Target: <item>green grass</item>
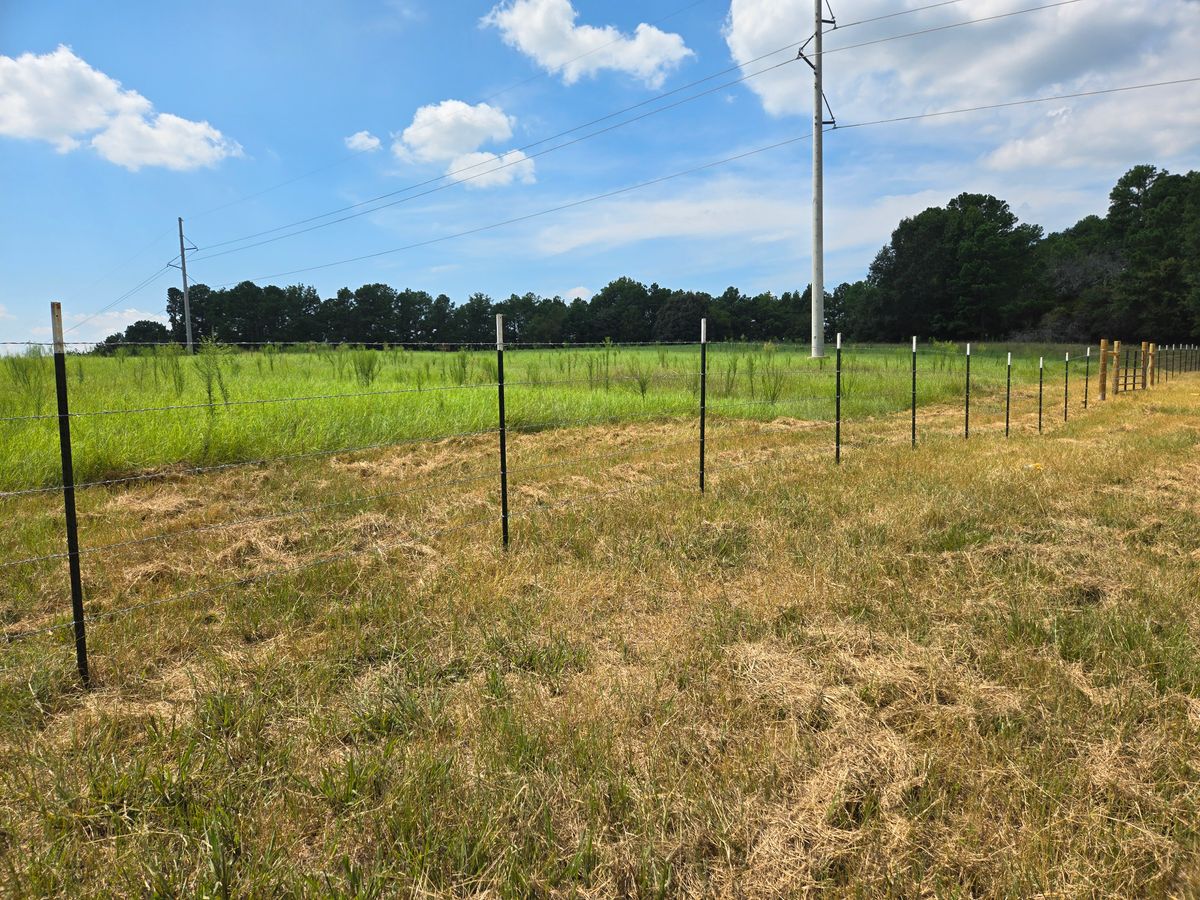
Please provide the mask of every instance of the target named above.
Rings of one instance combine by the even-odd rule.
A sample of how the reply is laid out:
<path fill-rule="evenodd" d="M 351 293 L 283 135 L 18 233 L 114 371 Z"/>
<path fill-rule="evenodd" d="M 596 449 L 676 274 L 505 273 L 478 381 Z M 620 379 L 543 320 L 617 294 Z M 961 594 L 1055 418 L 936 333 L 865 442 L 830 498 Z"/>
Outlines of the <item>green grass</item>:
<path fill-rule="evenodd" d="M 71 357 L 67 364 L 76 478 L 79 482 L 121 477 L 174 466 L 206 466 L 344 447 L 383 444 L 491 429 L 497 427 L 495 351 L 426 352 L 307 346 L 250 353 L 211 346 L 192 359 L 171 348 L 152 348 L 141 354 Z M 699 355 L 697 347 L 599 347 L 587 349 L 511 350 L 506 353 L 507 417 L 510 428 L 531 430 L 584 420 L 630 421 L 697 416 Z M 712 416 L 766 420 L 781 416 L 826 422 L 834 417 L 834 358 L 815 361 L 796 346 L 713 344 L 709 351 L 708 397 Z M 844 357 L 843 414 L 849 421 L 906 409 L 911 402 L 910 353 L 906 347 L 848 347 Z M 0 490 L 17 490 L 60 483 L 57 420 L 50 418 L 0 423 Z M 50 415 L 55 411 L 53 361 L 41 355 L 3 359 L 0 417 Z M 918 404 L 925 407 L 962 397 L 965 359 L 954 346 L 921 347 Z M 981 413 L 989 402 L 993 413 L 1004 392 L 1004 347 L 973 347 L 972 390 Z M 1063 347 L 1015 347 L 1014 384 L 1019 391 L 1037 382 L 1037 354 L 1050 356 L 1048 404 L 1059 402 Z M 289 402 L 254 403 L 250 401 L 352 394 L 375 395 Z M 192 408 L 93 416 L 95 412 L 180 406 Z"/>

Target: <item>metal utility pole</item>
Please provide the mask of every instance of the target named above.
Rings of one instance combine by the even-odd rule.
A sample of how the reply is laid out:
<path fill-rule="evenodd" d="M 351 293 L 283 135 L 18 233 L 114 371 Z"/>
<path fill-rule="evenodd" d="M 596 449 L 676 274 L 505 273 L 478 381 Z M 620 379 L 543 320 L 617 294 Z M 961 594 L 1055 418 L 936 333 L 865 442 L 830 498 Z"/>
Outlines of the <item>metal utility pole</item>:
<path fill-rule="evenodd" d="M 184 315 L 185 323 L 186 347 L 189 354 L 193 353 L 193 342 L 192 325 L 190 313 L 189 290 L 186 266 L 186 252 L 182 217 L 178 217 L 180 249 L 180 266 L 182 274 Z"/>
<path fill-rule="evenodd" d="M 823 28 L 826 23 L 836 26 L 835 18 L 825 19 L 821 6 L 829 0 L 814 0 L 814 29 L 812 58 L 805 57 L 802 47 L 800 54 L 812 67 L 814 74 L 814 88 L 812 172 L 813 203 L 812 210 L 812 271 L 811 304 L 812 358 L 824 357 L 824 284 L 823 261 L 823 129 L 826 124 L 836 124 L 833 119 L 825 120 L 824 115 L 826 106 L 823 89 Z"/>

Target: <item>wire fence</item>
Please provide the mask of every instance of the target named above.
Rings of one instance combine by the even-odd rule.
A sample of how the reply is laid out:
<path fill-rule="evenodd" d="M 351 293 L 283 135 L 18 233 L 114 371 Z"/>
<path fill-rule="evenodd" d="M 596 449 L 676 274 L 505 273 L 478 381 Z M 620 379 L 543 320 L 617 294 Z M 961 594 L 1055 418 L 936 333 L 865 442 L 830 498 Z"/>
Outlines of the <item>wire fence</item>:
<path fill-rule="evenodd" d="M 554 344 L 505 341 L 503 316 L 498 316 L 494 363 L 478 382 L 232 400 L 71 410 L 66 347 L 61 340 L 54 345 L 56 412 L 0 417 L 0 426 L 23 428 L 34 422 L 54 420 L 58 425 L 59 475 L 53 483 L 18 486 L 0 493 L 0 500 L 13 503 L 61 493 L 64 545 L 53 546 L 55 529 L 38 531 L 44 544 L 0 562 L 0 576 L 15 595 L 44 597 L 43 610 L 18 609 L 12 600 L 3 611 L 6 643 L 72 631 L 80 679 L 90 684 L 87 627 L 169 604 L 183 603 L 361 558 L 378 557 L 470 529 L 493 528 L 505 550 L 512 542 L 511 522 L 665 485 L 705 493 L 708 478 L 767 463 L 827 458 L 840 465 L 845 450 L 923 441 L 958 431 L 950 395 L 961 390 L 961 438 L 1038 429 L 1126 391 L 1143 390 L 1200 368 L 1200 351 L 1194 346 L 1125 345 L 1105 341 L 1053 359 L 1033 359 L 974 348 L 920 347 L 914 337 L 909 360 L 893 346 L 844 346 L 839 334 L 833 357 L 802 366 L 769 345 L 709 345 L 703 320 L 699 342 Z M 452 392 L 482 392 L 494 421 L 485 427 L 193 465 L 76 480 L 71 425 L 112 417 L 250 408 L 279 404 L 364 403 L 369 411 L 393 397 L 408 396 L 422 404 L 442 404 Z M 128 537 L 92 543 L 80 540 L 77 496 L 99 496 L 110 504 L 134 484 L 167 482 L 207 489 L 206 476 L 244 471 L 285 475 L 293 504 L 277 508 L 220 517 L 225 505 L 186 500 L 204 520 L 164 530 L 152 506 L 147 534 L 123 520 Z M 125 577 L 185 546 L 202 558 L 195 541 L 214 534 L 252 536 L 259 527 L 314 520 L 319 524 L 300 543 L 301 558 L 233 577 L 206 580 L 201 558 L 197 583 L 157 596 L 159 578 Z M 328 497 L 324 480 L 293 466 L 330 458 L 351 472 L 382 450 L 410 449 L 402 475 L 370 473 L 370 483 L 392 481 L 386 488 Z M 607 415 L 556 415 L 554 391 L 613 391 L 643 402 Z M 398 517 L 386 519 L 388 541 L 356 541 L 352 529 L 324 527 L 332 511 L 376 511 L 390 508 Z M 662 425 L 615 448 L 595 447 L 598 436 L 581 428 Z M 541 355 L 550 350 L 587 351 L 580 359 L 556 357 L 560 377 L 540 377 Z M 607 487 L 579 492 L 579 472 L 598 469 Z M 524 368 L 516 379 L 505 379 L 505 355 Z M 884 424 L 862 428 L 847 441 L 844 428 L 872 419 Z M 105 514 L 94 509 L 85 516 L 88 525 L 101 524 Z M 53 566 L 67 560 L 67 576 L 59 585 Z M 62 618 L 56 607 L 69 595 L 71 616 Z M 537 441 L 549 431 L 555 436 L 549 451 Z M 624 370 L 612 364 L 618 353 L 627 353 Z M 54 305 L 56 336 L 61 337 L 61 315 Z M 402 506 L 426 494 L 430 498 L 410 509 Z M 197 574 L 185 571 L 168 580 L 177 582 Z M 548 458 L 526 461 L 526 451 Z"/>

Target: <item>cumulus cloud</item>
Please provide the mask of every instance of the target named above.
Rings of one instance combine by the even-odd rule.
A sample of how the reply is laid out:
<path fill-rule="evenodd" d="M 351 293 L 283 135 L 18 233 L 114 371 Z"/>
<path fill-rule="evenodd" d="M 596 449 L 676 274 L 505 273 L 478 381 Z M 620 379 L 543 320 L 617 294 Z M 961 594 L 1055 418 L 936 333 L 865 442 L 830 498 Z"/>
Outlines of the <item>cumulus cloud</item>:
<path fill-rule="evenodd" d="M 364 130 L 344 138 L 344 142 L 349 150 L 361 152 L 373 152 L 379 149 L 382 144 L 381 140 L 368 131 Z"/>
<path fill-rule="evenodd" d="M 534 183 L 536 179 L 533 160 L 528 159 L 524 153 L 518 150 L 511 150 L 502 154 L 480 151 L 460 155 L 452 160 L 446 173 L 456 181 L 462 181 L 469 187 L 477 188 L 501 186 L 517 181 L 526 184 Z"/>
<path fill-rule="evenodd" d="M 838 49 L 853 44 L 1014 11 L 1004 0 L 980 0 L 968 7 L 952 5 L 826 35 L 826 90 L 839 122 L 845 124 L 900 114 L 973 106 L 1037 96 L 1106 88 L 1194 75 L 1195 46 L 1200 45 L 1200 18 L 1195 0 L 1096 0 L 868 46 Z M 945 134 L 959 129 L 964 139 L 984 139 L 992 144 L 985 161 L 990 166 L 1112 164 L 1161 153 L 1178 154 L 1200 148 L 1200 91 L 1184 88 L 1070 102 L 1070 112 L 1035 106 L 925 123 Z M 753 65 L 748 61 L 812 32 L 812 5 L 796 0 L 732 0 L 723 33 L 731 54 L 747 74 L 782 58 L 783 54 Z M 772 116 L 811 115 L 811 70 L 799 63 L 746 82 Z M 894 2 L 864 0 L 855 7 L 855 19 L 896 12 Z"/>
<path fill-rule="evenodd" d="M 0 320 L 7 319 L 11 319 L 15 318 L 12 313 L 9 312 L 7 308 L 4 304 L 0 304 Z"/>
<path fill-rule="evenodd" d="M 496 6 L 481 20 L 481 24 L 498 29 L 506 43 L 523 53 L 544 69 L 553 73 L 561 73 L 564 83 L 569 85 L 605 70 L 622 72 L 636 77 L 652 88 L 660 87 L 668 73 L 693 54 L 680 35 L 664 32 L 646 23 L 639 24 L 630 36 L 611 26 L 576 25 L 578 14 L 569 0 L 509 0 Z"/>
<path fill-rule="evenodd" d="M 0 135 L 48 142 L 63 154 L 79 148 L 86 141 L 102 158 L 133 171 L 147 165 L 183 171 L 213 165 L 226 157 L 242 155 L 241 147 L 207 122 L 192 121 L 167 113 L 156 113 L 151 102 L 135 91 L 122 88 L 120 83 L 87 64 L 64 45 L 43 56 L 27 53 L 17 57 L 0 56 Z"/>
<path fill-rule="evenodd" d="M 420 107 L 415 113 L 412 122 L 393 143 L 392 151 L 398 160 L 447 164 L 446 173 L 455 180 L 464 182 L 471 187 L 496 187 L 518 182 L 527 184 L 535 181 L 535 163 L 519 150 L 492 152 L 481 149 L 484 144 L 505 142 L 512 137 L 515 120 L 500 109 L 485 103 L 471 105 L 459 100 L 451 99 Z"/>
<path fill-rule="evenodd" d="M 578 299 L 587 300 L 594 294 L 589 288 L 583 286 L 578 286 L 571 289 L 564 294 L 565 299 L 572 300 Z"/>
<path fill-rule="evenodd" d="M 452 99 L 420 107 L 414 115 L 412 123 L 401 133 L 400 139 L 392 148 L 401 159 L 409 156 L 423 162 L 444 161 L 479 148 L 483 143 L 504 141 L 511 137 L 513 120 L 499 108 L 481 102 L 473 106 L 459 100 Z"/>

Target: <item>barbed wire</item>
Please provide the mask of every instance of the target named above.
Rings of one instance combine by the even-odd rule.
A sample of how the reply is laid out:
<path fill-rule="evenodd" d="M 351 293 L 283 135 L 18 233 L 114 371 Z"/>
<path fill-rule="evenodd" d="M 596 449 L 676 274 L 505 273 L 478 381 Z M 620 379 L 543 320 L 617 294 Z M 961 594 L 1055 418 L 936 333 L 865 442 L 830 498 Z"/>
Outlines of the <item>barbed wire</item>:
<path fill-rule="evenodd" d="M 412 537 L 385 548 L 374 547 L 328 555 L 292 566 L 282 567 L 263 573 L 259 573 L 172 595 L 168 597 L 118 609 L 88 615 L 82 620 L 85 625 L 103 621 L 142 610 L 161 606 L 208 594 L 218 593 L 231 588 L 260 582 L 275 577 L 294 574 L 372 553 L 387 553 L 412 543 Z M 44 627 L 4 633 L 5 641 L 12 643 L 32 637 L 72 628 L 75 622 L 67 621 Z M 498 521 L 499 513 L 486 517 L 424 533 L 418 537 L 426 539 Z"/>
<path fill-rule="evenodd" d="M 498 433 L 498 428 L 476 430 L 414 438 L 363 445 L 354 445 L 331 449 L 324 449 L 228 463 L 169 470 L 108 479 L 80 482 L 73 486 L 76 490 L 102 486 L 108 486 L 146 480 L 165 479 L 263 465 L 269 463 L 339 455 L 427 443 L 434 444 L 443 441 Z M 0 492 L 0 500 L 26 495 L 59 492 L 65 489 L 64 485 L 59 485 Z"/>
<path fill-rule="evenodd" d="M 227 522 L 212 523 L 179 531 L 168 532 L 106 544 L 79 548 L 79 556 L 161 541 L 169 541 L 197 534 L 299 517 L 315 511 L 325 510 L 411 495 L 431 489 L 464 485 L 498 477 L 495 471 L 470 476 L 428 483 L 401 490 L 381 492 L 313 505 L 285 511 L 244 518 Z M 49 560 L 69 558 L 65 551 L 51 554 L 0 563 L 0 569 Z"/>

